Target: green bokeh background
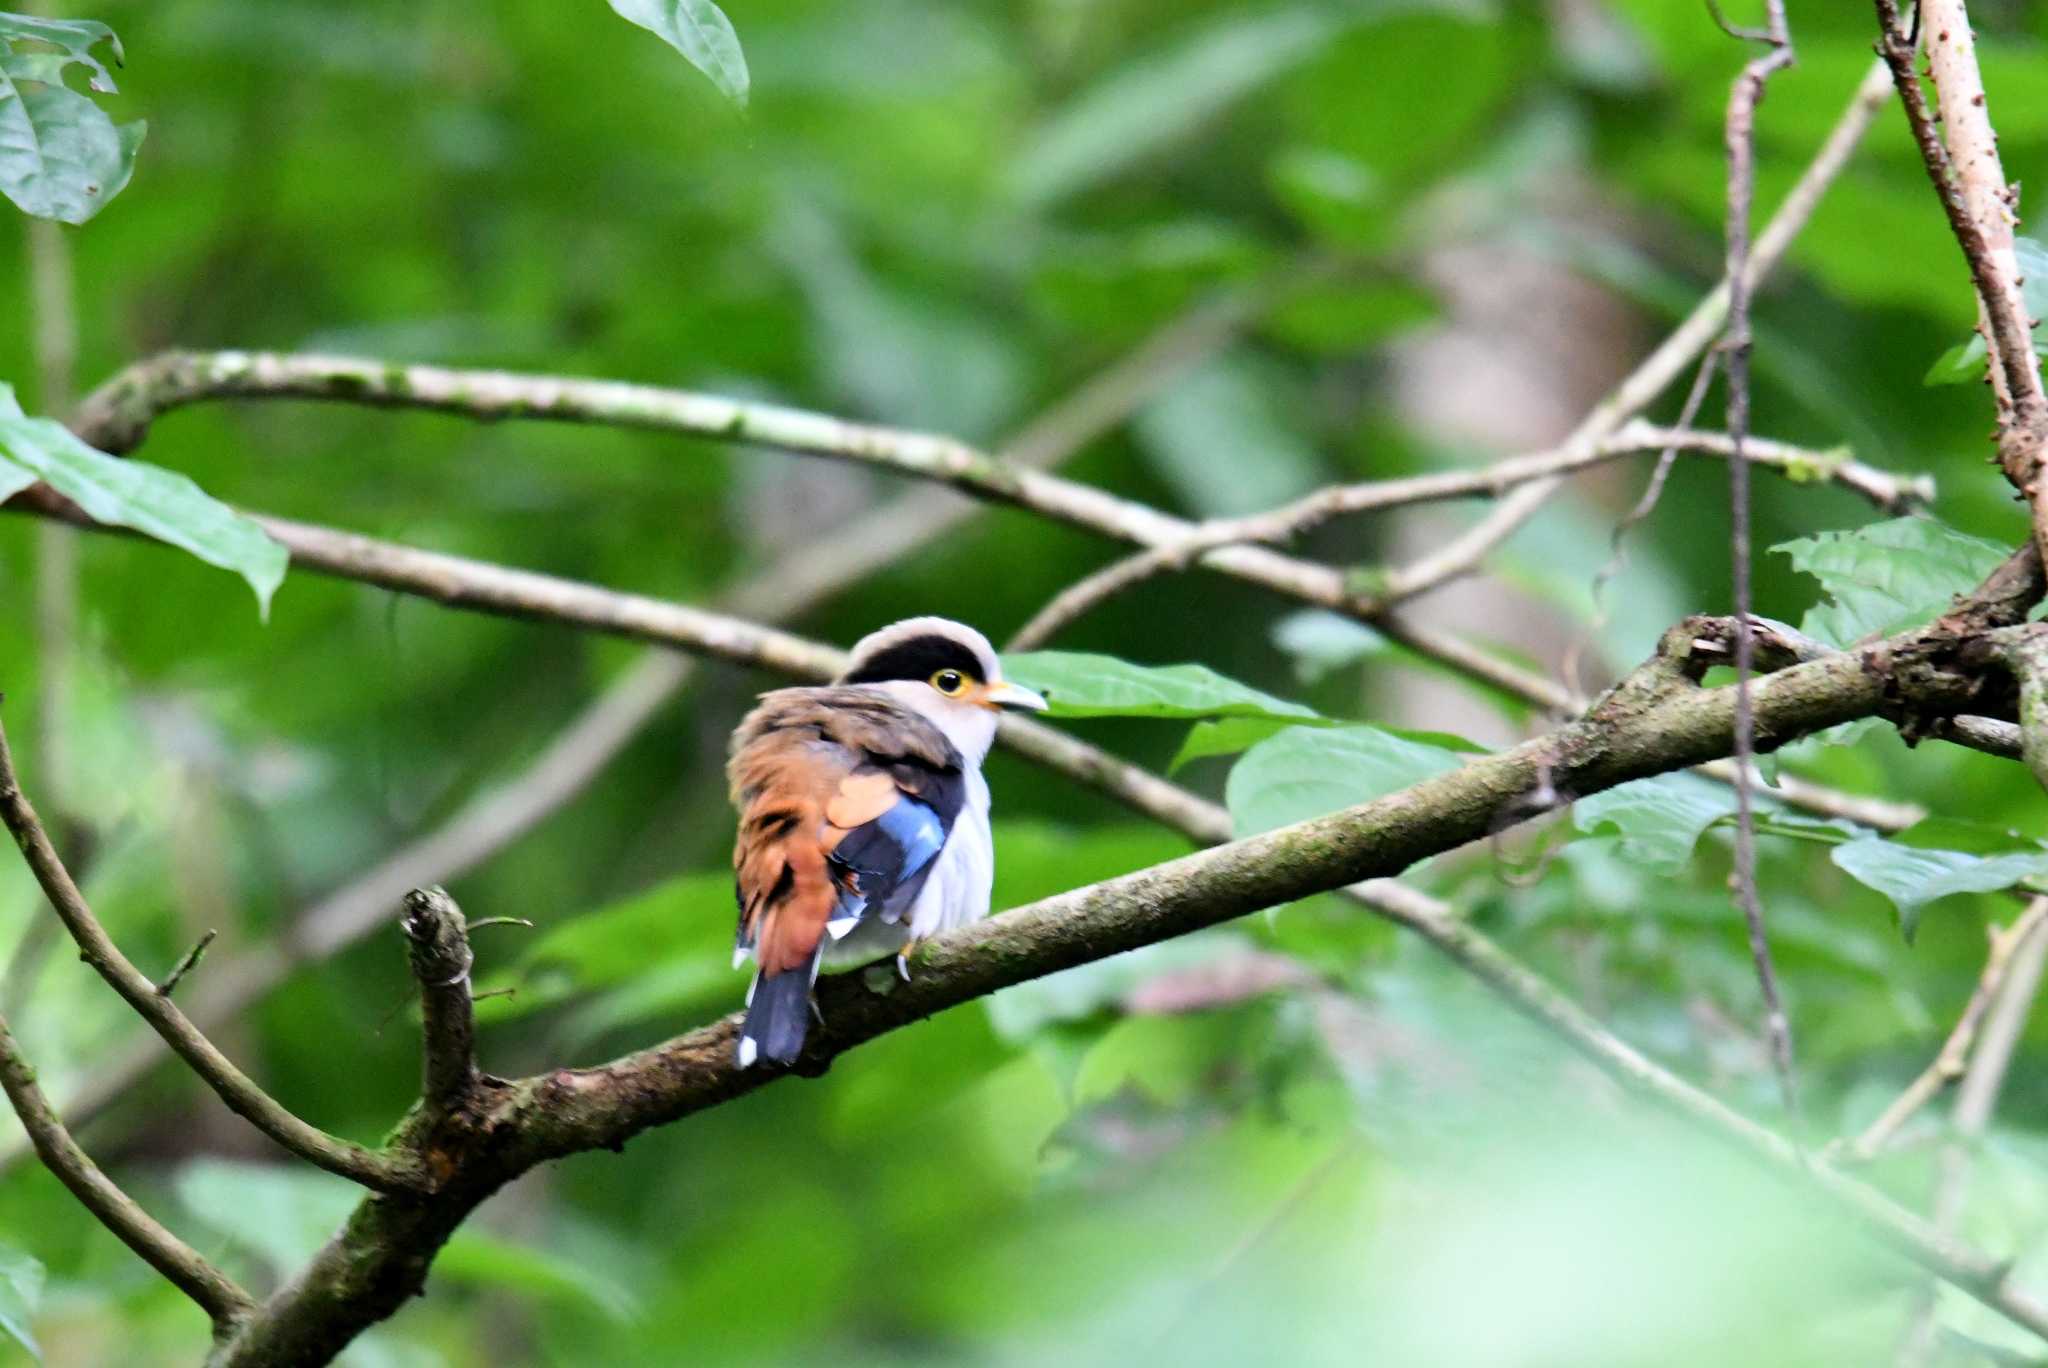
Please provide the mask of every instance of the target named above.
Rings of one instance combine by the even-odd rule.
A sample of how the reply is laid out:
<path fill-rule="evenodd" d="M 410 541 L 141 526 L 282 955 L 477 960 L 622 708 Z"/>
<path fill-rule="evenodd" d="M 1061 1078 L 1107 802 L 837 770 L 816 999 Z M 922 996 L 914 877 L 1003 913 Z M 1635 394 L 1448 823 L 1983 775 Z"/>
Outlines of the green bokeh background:
<path fill-rule="evenodd" d="M 740 112 L 667 47 L 594 1 L 103 0 L 129 56 L 114 114 L 151 123 L 130 188 L 71 240 L 87 385 L 164 346 L 308 349 L 601 376 L 754 396 L 994 444 L 1216 293 L 1326 271 L 1073 458 L 1068 474 L 1195 515 L 1265 504 L 1320 483 L 1479 463 L 1489 452 L 1418 424 L 1397 387 L 1402 347 L 1475 322 L 1444 287 L 1446 248 L 1592 285 L 1628 324 L 1622 346 L 1569 315 L 1534 323 L 1555 349 L 1616 374 L 1711 283 L 1720 258 L 1723 100 L 1746 52 L 1677 0 L 1278 4 L 1244 0 L 732 0 L 754 92 Z M 417 1302 L 351 1352 L 357 1365 L 1176 1362 L 1704 1365 L 1870 1362 L 1887 1353 L 1912 1301 L 1907 1271 L 1734 1158 L 1643 1111 L 1420 947 L 1342 907 L 1313 902 L 1123 966 L 965 1007 L 859 1050 L 831 1070 L 528 1178 L 486 1207 Z M 141 542 L 85 542 L 72 774 L 44 773 L 31 724 L 45 705 L 31 625 L 35 528 L 0 518 L 0 684 L 31 788 L 94 830 L 87 891 L 133 958 L 160 971 L 207 925 L 221 957 L 265 944 L 299 910 L 534 757 L 639 649 L 292 574 L 265 625 L 233 577 Z M 314 406 L 215 404 L 164 418 L 140 454 L 245 507 L 696 603 L 841 524 L 889 518 L 887 477 L 703 440 Z M 489 981 L 523 985 L 482 1040 L 495 1072 L 595 1061 L 730 1010 L 723 739 L 765 678 L 713 665 L 576 801 L 451 889 L 473 916 L 528 916 L 554 937 L 600 909 L 570 970 L 503 929 L 479 944 Z M 1973 320 L 1966 278 L 1896 109 L 1887 111 L 1756 305 L 1758 430 L 1938 479 L 1942 519 L 2008 543 L 2024 525 L 1987 459 L 1985 395 L 1920 379 Z M 1675 879 L 1644 869 L 1605 834 L 1570 839 L 1528 887 L 1503 882 L 1480 851 L 1416 874 L 1649 1053 L 1751 1113 L 1782 1121 L 1755 1033 L 1755 992 L 1716 831 Z M 1765 839 L 1764 873 L 1817 1139 L 1862 1125 L 1931 1055 L 1974 983 L 1997 895 L 1942 900 L 1908 947 L 1886 903 L 1805 843 Z M 346 1209 L 346 1185 L 287 1166 L 180 1075 L 164 1069 L 82 1138 L 149 1207 L 260 1288 L 315 1246 Z M 220 1040 L 287 1103 L 324 1127 L 374 1141 L 416 1090 L 415 1035 L 395 931 L 302 970 Z M 1456 687 L 1382 655 L 1306 681 L 1274 633 L 1289 606 L 1217 578 L 1159 580 L 1086 618 L 1059 643 L 1155 663 L 1195 659 L 1341 716 L 1416 722 Z M 48 1266 L 34 1326 L 51 1364 L 198 1362 L 204 1327 L 37 1169 L 0 1177 L 0 1243 Z M 1113 548 L 1001 509 L 823 604 L 794 625 L 837 643 L 916 611 L 966 618 L 999 639 Z M 997 756 L 1001 906 L 1144 866 L 1186 847 L 1066 782 Z M 1688 462 L 1632 546 L 1601 649 L 1626 663 L 1675 612 L 1727 609 L 1724 469 Z M 2019 766 L 1879 735 L 1797 756 L 1802 773 L 2031 835 L 2048 834 L 2040 795 Z M 1977 1169 L 1966 1232 L 2048 1276 L 2048 1027 L 2025 1041 Z M 1864 6 L 1794 2 L 1798 65 L 1773 80 L 1759 122 L 1759 205 L 1782 195 L 1868 65 L 1874 22 Z M 1640 469 L 1584 484 L 1508 548 L 1487 593 L 1573 628 Z M 1974 7 L 2008 174 L 2048 185 L 2048 11 L 2016 0 Z M 37 972 L 18 1026 L 59 1098 L 136 1029 L 81 965 L 58 953 Z M 1309 983 L 1186 1015 L 1126 1011 L 1135 983 L 1257 954 L 1305 966 Z M 1872 519 L 1846 492 L 1759 476 L 1757 545 Z M 35 396 L 24 233 L 0 224 L 0 378 Z M 1393 552 L 1392 522 L 1351 520 L 1311 539 L 1320 557 L 1369 567 Z M 1076 730 L 1153 765 L 1180 743 L 1169 724 L 1101 721 Z M 1761 555 L 1758 610 L 1796 622 L 1817 586 Z M 1923 1206 L 1932 1149 L 1920 1143 L 1868 1175 Z M 39 914 L 19 869 L 0 872 L 0 944 Z M 2010 1333 L 1944 1300 L 1945 1324 L 1992 1341 Z M 1483 703 L 1488 742 L 1535 721 Z M 1184 777 L 1220 794 L 1228 761 L 1206 760 Z"/>

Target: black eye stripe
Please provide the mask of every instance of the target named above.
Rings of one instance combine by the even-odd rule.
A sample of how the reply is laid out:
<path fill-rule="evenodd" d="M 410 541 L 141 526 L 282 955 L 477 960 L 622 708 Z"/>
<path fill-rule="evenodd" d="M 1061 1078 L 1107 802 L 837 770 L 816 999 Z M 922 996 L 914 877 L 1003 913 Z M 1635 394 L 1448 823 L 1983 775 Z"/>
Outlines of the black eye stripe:
<path fill-rule="evenodd" d="M 932 635 L 916 637 L 893 645 L 872 657 L 858 662 L 839 682 L 847 684 L 874 683 L 896 680 L 930 681 L 939 671 L 950 669 L 970 677 L 980 677 L 984 668 L 973 651 L 961 642 L 942 636 Z"/>

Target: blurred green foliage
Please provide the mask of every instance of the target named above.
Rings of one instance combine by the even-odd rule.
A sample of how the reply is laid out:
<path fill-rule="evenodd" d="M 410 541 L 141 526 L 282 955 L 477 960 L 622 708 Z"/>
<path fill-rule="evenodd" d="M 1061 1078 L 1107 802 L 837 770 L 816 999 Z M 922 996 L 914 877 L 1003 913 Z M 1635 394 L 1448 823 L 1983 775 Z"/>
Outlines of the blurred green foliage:
<path fill-rule="evenodd" d="M 129 58 L 109 119 L 150 122 L 126 193 L 72 238 L 87 381 L 164 346 L 278 347 L 589 374 L 752 395 L 994 443 L 1217 291 L 1296 288 L 1068 466 L 1074 476 L 1196 515 L 1263 507 L 1327 480 L 1406 474 L 1485 458 L 1403 404 L 1401 349 L 1446 330 L 1518 326 L 1611 375 L 1708 286 L 1720 260 L 1723 99 L 1744 51 L 1672 1 L 733 0 L 750 85 L 746 107 L 597 0 L 102 0 Z M 356 1365 L 1120 1362 L 1835 1365 L 1888 1355 L 1914 1284 L 1902 1268 L 1724 1154 L 1640 1111 L 1422 947 L 1322 898 L 954 1010 L 796 1082 L 531 1177 L 486 1207 L 415 1304 L 352 1352 Z M 0 686 L 39 801 L 91 827 L 88 893 L 134 959 L 160 971 L 210 925 L 221 957 L 267 945 L 298 910 L 519 768 L 632 659 L 634 648 L 292 574 L 262 624 L 230 577 L 157 546 L 88 540 L 65 773 L 48 773 L 27 723 L 46 706 L 30 617 L 36 541 L 26 519 L 0 519 Z M 893 493 L 881 477 L 702 440 L 299 405 L 201 405 L 160 422 L 144 455 L 237 505 L 673 598 L 701 602 Z M 722 742 L 763 679 L 713 667 L 584 796 L 452 889 L 471 913 L 535 919 L 479 937 L 487 1002 L 486 1066 L 505 1073 L 602 1058 L 732 1008 Z M 1759 430 L 1938 479 L 1947 524 L 2005 546 L 2023 526 L 1987 457 L 1982 390 L 1921 381 L 1974 318 L 1966 277 L 1900 119 L 1888 112 L 1756 304 Z M 1578 997 L 1627 1039 L 1744 1109 L 1779 1120 L 1740 926 L 1728 905 L 1724 796 L 1682 777 L 1609 801 L 1546 833 L 1532 879 L 1502 880 L 1489 851 L 1443 856 L 1413 875 Z M 1067 724 L 1156 767 L 1188 745 L 1186 776 L 1256 828 L 1394 786 L 1455 758 L 1424 727 L 1469 691 L 1369 632 L 1197 574 L 1156 580 L 1065 632 L 1059 645 L 1154 664 L 1198 661 L 1269 696 L 1193 742 L 1185 714 Z M 1817 1133 L 1853 1131 L 1926 1063 L 1966 999 L 2007 896 L 1961 891 L 1925 902 L 1912 946 L 1850 836 L 1771 813 L 1762 844 L 1764 888 Z M 345 1207 L 333 1181 L 287 1169 L 185 1079 L 163 1070 L 83 1137 L 145 1203 L 260 1288 L 316 1243 Z M 197 1362 L 199 1318 L 36 1170 L 0 1178 L 0 1334 L 33 1335 L 54 1364 Z M 287 1103 L 321 1125 L 373 1141 L 417 1088 L 400 946 L 388 933 L 301 971 L 221 1039 Z M 1113 549 L 1000 509 L 806 615 L 799 628 L 843 643 L 908 612 L 946 612 L 1001 636 Z M 1844 744 L 1801 743 L 1787 768 L 1992 830 L 1925 847 L 1966 859 L 2037 858 L 2043 800 L 2020 766 L 1867 728 Z M 1186 843 L 999 755 L 999 907 L 1173 857 Z M 1611 593 L 1599 654 L 1626 664 L 1681 612 L 1727 607 L 1723 471 L 1684 463 Z M 2048 1279 L 2048 1025 L 2034 1024 L 1980 1157 L 1964 1230 Z M 1760 115 L 1759 204 L 1783 194 L 1871 60 L 1866 6 L 1793 5 L 1799 64 L 1774 79 Z M 1509 545 L 1486 592 L 1564 635 L 1596 620 L 1590 585 L 1635 480 L 1593 478 Z M 2008 173 L 2048 184 L 2048 6 L 1974 6 Z M 119 1002 L 61 953 L 34 974 L 17 1027 L 59 1098 L 135 1034 Z M 1507 275 L 1459 281 L 1445 251 L 1596 285 L 1634 320 L 1618 339 L 1569 316 L 1475 320 L 1472 295 L 1520 307 Z M 1840 489 L 1759 478 L 1759 547 L 1872 520 Z M 0 231 L 0 376 L 49 413 L 68 396 L 35 396 L 24 235 Z M 1807 561 L 1760 557 L 1758 611 L 1792 622 L 1820 600 Z M 1368 567 L 1396 551 L 1390 521 L 1349 521 L 1316 532 L 1314 554 Z M 1932 1167 L 1924 1144 L 1878 1164 L 1873 1179 L 1920 1207 Z M 0 873 L 0 944 L 12 945 L 37 909 L 22 872 Z M 1478 692 L 1458 729 L 1496 743 L 1529 718 Z M 1955 1334 L 2018 1343 L 1976 1308 L 1943 1294 Z M 1357 727 L 1272 732 L 1281 698 Z M 1947 587 L 1916 580 L 1890 607 L 1917 612 Z"/>

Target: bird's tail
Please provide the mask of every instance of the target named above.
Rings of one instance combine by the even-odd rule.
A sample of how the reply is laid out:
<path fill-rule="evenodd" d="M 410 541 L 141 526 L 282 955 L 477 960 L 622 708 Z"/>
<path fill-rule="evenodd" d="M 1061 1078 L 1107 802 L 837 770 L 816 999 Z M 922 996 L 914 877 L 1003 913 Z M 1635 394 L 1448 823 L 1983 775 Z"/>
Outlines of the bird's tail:
<path fill-rule="evenodd" d="M 816 955 L 810 970 L 793 969 L 773 974 L 763 972 L 756 976 L 737 1048 L 737 1062 L 743 1070 L 760 1058 L 783 1064 L 792 1063 L 802 1051 L 810 1021 L 810 994 L 815 978 Z"/>

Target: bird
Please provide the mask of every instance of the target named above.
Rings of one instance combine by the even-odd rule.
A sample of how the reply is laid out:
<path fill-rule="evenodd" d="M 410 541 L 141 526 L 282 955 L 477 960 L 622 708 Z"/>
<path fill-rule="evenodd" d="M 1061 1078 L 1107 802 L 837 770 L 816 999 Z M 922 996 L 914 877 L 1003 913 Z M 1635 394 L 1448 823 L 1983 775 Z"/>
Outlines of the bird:
<path fill-rule="evenodd" d="M 738 920 L 733 967 L 756 963 L 735 1055 L 742 1070 L 762 1059 L 788 1065 L 801 1054 L 814 1009 L 811 994 L 820 969 L 847 969 L 896 955 L 896 971 L 907 980 L 907 953 L 919 942 L 977 920 L 989 911 L 994 871 L 989 789 L 981 771 L 1003 708 L 1044 711 L 1047 699 L 1002 677 L 997 655 L 982 632 L 948 619 L 921 615 L 881 628 L 856 642 L 844 672 L 830 685 L 786 688 L 764 693 L 733 734 L 727 777 L 738 820 L 733 859 Z"/>

